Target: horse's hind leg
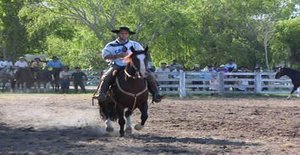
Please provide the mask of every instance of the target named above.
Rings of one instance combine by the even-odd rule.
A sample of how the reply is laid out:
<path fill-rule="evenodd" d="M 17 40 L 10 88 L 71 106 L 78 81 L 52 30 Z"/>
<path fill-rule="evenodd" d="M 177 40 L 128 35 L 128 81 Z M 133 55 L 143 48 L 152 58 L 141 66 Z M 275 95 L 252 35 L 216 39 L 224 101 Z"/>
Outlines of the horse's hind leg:
<path fill-rule="evenodd" d="M 128 109 L 125 113 L 126 121 L 126 129 L 125 130 L 126 134 L 132 134 L 132 127 L 131 123 L 132 125 L 131 120 L 132 110 Z"/>
<path fill-rule="evenodd" d="M 292 95 L 294 92 L 295 91 L 297 90 L 298 86 L 294 85 L 293 89 L 290 94 L 287 98 L 288 100 L 291 99 Z"/>
<path fill-rule="evenodd" d="M 142 105 L 139 109 L 141 113 L 141 123 L 135 125 L 135 129 L 138 130 L 144 129 L 143 128 L 145 123 L 148 117 L 148 106 L 147 102 L 143 104 Z"/>
<path fill-rule="evenodd" d="M 120 132 L 119 130 L 120 136 L 121 137 L 125 136 L 124 135 L 124 127 L 125 123 L 124 114 L 124 109 L 123 108 L 119 108 L 118 111 L 118 115 L 119 121 L 118 122 L 120 126 Z"/>

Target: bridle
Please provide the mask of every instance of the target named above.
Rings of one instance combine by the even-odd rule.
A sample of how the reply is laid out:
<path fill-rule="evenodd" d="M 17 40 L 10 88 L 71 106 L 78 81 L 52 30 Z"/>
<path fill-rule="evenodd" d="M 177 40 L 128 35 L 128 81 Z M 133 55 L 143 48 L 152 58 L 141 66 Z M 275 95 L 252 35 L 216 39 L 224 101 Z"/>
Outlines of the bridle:
<path fill-rule="evenodd" d="M 133 68 L 135 71 L 135 75 L 133 75 L 129 74 L 126 68 L 125 67 L 124 72 L 126 76 L 127 77 L 135 79 L 141 79 L 142 77 L 140 72 L 134 64 L 133 63 L 131 64 Z"/>
<path fill-rule="evenodd" d="M 127 66 L 124 70 L 124 72 L 126 76 L 127 77 L 135 79 L 141 79 L 142 78 L 141 74 L 139 70 L 136 66 L 132 61 L 132 59 L 130 63 L 130 64 L 133 69 L 135 70 L 135 74 L 133 75 L 129 74 L 126 68 L 127 68 Z M 136 51 L 135 54 L 136 55 L 144 53 L 143 51 L 139 52 L 141 51 Z"/>

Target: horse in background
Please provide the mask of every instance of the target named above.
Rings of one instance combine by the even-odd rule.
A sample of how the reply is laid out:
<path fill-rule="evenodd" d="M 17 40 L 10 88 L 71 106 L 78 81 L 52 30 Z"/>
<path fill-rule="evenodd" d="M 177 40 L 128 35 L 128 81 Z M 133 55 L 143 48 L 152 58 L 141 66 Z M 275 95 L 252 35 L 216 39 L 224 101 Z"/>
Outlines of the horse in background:
<path fill-rule="evenodd" d="M 61 69 L 62 68 L 53 68 L 51 71 L 52 81 L 51 79 L 51 84 L 55 92 L 58 92 L 60 87 L 60 80 L 59 76 Z"/>
<path fill-rule="evenodd" d="M 43 89 L 44 92 L 49 90 L 49 86 L 52 82 L 52 74 L 49 70 L 45 69 L 40 69 L 33 71 L 34 79 L 34 85 L 37 90 L 37 92 L 40 92 L 41 91 L 41 87 L 42 85 Z"/>
<path fill-rule="evenodd" d="M 130 134 L 132 133 L 131 120 L 131 116 L 134 110 L 137 108 L 141 111 L 141 122 L 135 126 L 135 130 L 140 130 L 143 128 L 148 117 L 148 89 L 146 79 L 147 73 L 146 68 L 148 61 L 148 57 L 147 48 L 143 51 L 136 51 L 131 47 L 132 54 L 128 56 L 124 59 L 127 59 L 128 63 L 125 69 L 117 73 L 116 77 L 115 84 L 112 85 L 110 90 L 107 95 L 107 100 L 102 103 L 99 99 L 98 101 L 100 108 L 100 114 L 105 121 L 106 127 L 106 131 L 110 132 L 114 131 L 111 122 L 118 120 L 120 127 L 120 136 L 123 137 L 125 133 Z M 124 132 L 124 126 L 126 122 L 126 127 Z M 126 120 L 123 118 L 125 113 Z"/>
<path fill-rule="evenodd" d="M 30 68 L 18 68 L 15 74 L 16 85 L 16 89 L 20 90 L 24 90 L 29 91 L 33 85 L 34 83 L 34 77 L 32 72 Z"/>
<path fill-rule="evenodd" d="M 14 71 L 12 67 L 5 67 L 7 68 L 2 68 L 4 69 L 0 70 L 0 83 L 3 85 L 1 85 L 3 93 L 6 89 L 8 89 L 7 84 L 9 83 L 12 90 L 14 86 Z"/>
<path fill-rule="evenodd" d="M 293 91 L 296 91 L 299 86 L 300 88 L 300 72 L 290 68 L 285 68 L 285 67 L 283 68 L 279 68 L 278 72 L 276 73 L 275 78 L 278 79 L 281 77 L 286 75 L 287 76 L 292 80 L 293 87 L 292 91 L 291 91 L 289 96 L 286 98 L 289 99 L 291 98 L 293 93 L 295 92 Z"/>

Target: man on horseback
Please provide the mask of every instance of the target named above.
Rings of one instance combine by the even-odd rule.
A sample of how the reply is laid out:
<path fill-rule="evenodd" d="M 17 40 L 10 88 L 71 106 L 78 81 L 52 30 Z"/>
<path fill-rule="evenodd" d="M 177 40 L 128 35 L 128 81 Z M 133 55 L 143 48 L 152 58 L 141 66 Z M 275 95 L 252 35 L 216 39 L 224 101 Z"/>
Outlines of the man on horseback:
<path fill-rule="evenodd" d="M 108 43 L 102 51 L 102 58 L 110 62 L 110 68 L 104 73 L 101 84 L 100 85 L 98 99 L 103 102 L 106 98 L 106 94 L 109 89 L 109 86 L 114 83 L 115 79 L 116 78 L 114 73 L 115 71 L 119 71 L 125 68 L 127 64 L 121 59 L 125 57 L 131 52 L 129 51 L 130 47 L 132 47 L 136 50 L 143 50 L 143 48 L 138 42 L 134 41 L 128 39 L 129 35 L 135 34 L 135 32 L 129 31 L 131 30 L 127 27 L 120 27 L 119 30 L 112 30 L 112 32 L 117 34 L 118 38 L 114 41 Z M 161 97 L 159 94 L 156 80 L 155 79 L 154 77 L 150 72 L 146 79 L 148 84 L 148 88 L 153 97 L 153 102 L 159 102 L 161 101 Z"/>

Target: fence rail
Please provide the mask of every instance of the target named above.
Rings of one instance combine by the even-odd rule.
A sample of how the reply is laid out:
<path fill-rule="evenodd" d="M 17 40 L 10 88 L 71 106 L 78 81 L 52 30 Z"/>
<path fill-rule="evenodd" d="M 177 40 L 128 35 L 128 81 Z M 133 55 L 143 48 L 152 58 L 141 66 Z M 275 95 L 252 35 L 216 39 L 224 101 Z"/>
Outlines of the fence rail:
<path fill-rule="evenodd" d="M 173 72 L 169 73 L 161 72 L 155 72 L 159 86 L 161 94 L 176 94 L 183 98 L 188 95 L 199 94 L 211 94 L 215 93 L 222 94 L 289 94 L 293 86 L 290 79 L 285 76 L 280 79 L 275 79 L 275 72 L 240 72 L 236 73 L 210 72 L 185 72 L 182 71 L 178 72 Z M 87 86 L 96 86 L 99 84 L 99 80 L 100 76 L 98 72 L 92 71 L 87 72 L 88 77 Z M 300 91 L 298 88 L 298 93 L 300 96 Z"/>

